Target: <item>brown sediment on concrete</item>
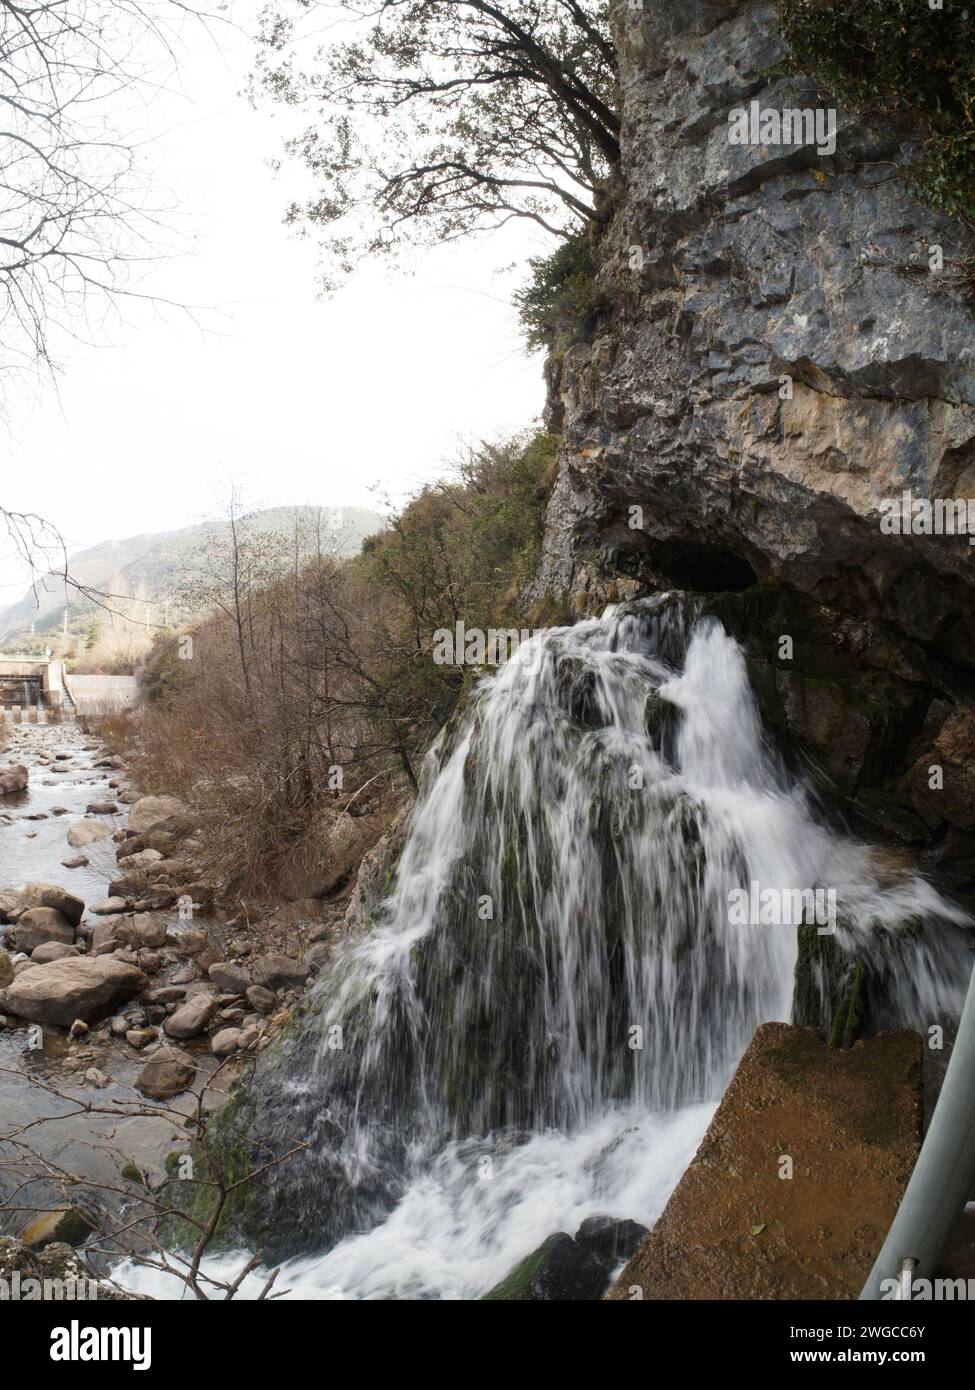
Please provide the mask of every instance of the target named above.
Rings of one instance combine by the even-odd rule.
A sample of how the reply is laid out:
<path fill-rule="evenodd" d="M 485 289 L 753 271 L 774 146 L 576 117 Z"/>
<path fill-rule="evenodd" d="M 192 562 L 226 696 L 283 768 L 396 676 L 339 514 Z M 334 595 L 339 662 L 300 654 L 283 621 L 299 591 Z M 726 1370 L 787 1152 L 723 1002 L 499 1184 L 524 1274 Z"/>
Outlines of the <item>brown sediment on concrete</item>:
<path fill-rule="evenodd" d="M 608 1296 L 612 1299 L 677 1300 L 853 1299 L 859 1294 L 896 1211 L 920 1148 L 922 1121 L 922 1040 L 913 1032 L 886 1032 L 844 1050 L 830 1049 L 816 1031 L 776 1023 L 760 1026 L 744 1055 L 696 1155 L 678 1185 L 647 1242 L 632 1257 Z"/>

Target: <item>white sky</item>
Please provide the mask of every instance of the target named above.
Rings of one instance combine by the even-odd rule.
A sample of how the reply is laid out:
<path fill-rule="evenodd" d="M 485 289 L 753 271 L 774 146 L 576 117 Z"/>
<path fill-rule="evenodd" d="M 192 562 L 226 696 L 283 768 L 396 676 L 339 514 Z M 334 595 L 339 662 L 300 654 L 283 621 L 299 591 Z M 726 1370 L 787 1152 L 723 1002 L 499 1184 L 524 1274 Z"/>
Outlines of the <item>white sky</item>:
<path fill-rule="evenodd" d="M 413 274 L 366 266 L 334 299 L 319 299 L 315 276 L 317 248 L 283 226 L 283 210 L 298 185 L 296 171 L 271 172 L 266 161 L 280 155 L 284 131 L 279 113 L 265 106 L 254 112 L 240 93 L 255 50 L 246 36 L 224 32 L 220 51 L 199 36 L 184 56 L 178 89 L 164 93 L 140 119 L 154 124 L 151 156 L 179 209 L 172 221 L 191 249 L 151 268 L 145 288 L 181 303 L 202 306 L 196 324 L 184 314 L 129 306 L 125 322 L 100 327 L 97 344 L 62 343 L 57 391 L 34 381 L 14 402 L 3 448 L 2 501 L 9 508 L 40 512 L 62 530 L 72 549 L 141 532 L 175 529 L 219 512 L 235 477 L 250 504 L 376 505 L 375 483 L 401 498 L 415 483 L 440 473 L 459 442 L 528 426 L 539 414 L 543 399 L 540 360 L 526 358 L 509 296 L 523 278 L 525 256 L 550 249 L 539 233 L 519 227 L 461 246 L 418 254 Z M 0 608 L 18 597 L 26 579 L 0 543 Z"/>

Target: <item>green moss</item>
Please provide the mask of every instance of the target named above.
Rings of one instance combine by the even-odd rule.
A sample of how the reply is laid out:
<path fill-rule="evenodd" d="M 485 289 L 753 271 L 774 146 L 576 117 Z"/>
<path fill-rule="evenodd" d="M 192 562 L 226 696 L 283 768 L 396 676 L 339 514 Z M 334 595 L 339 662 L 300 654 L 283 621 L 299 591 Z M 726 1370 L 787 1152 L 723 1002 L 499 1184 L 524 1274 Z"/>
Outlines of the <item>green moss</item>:
<path fill-rule="evenodd" d="M 839 1047 L 848 1048 L 858 1037 L 865 1010 L 864 994 L 865 968 L 862 963 L 858 963 L 853 970 L 844 996 L 834 1016 L 829 1035 L 829 1046 L 835 1048 Z"/>
<path fill-rule="evenodd" d="M 503 1280 L 482 1296 L 482 1301 L 523 1301 L 528 1298 L 531 1282 L 543 1266 L 555 1237 L 549 1237 L 546 1241 L 517 1265 Z"/>

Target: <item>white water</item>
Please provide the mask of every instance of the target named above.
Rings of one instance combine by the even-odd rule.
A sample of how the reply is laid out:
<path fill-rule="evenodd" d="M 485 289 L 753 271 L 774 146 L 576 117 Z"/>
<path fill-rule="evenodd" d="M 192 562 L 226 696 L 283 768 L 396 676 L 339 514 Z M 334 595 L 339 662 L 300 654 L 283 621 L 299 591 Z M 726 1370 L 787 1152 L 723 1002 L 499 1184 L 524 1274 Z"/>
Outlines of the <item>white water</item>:
<path fill-rule="evenodd" d="M 321 1230 L 329 1250 L 287 1262 L 277 1285 L 305 1298 L 477 1298 L 554 1230 L 574 1231 L 585 1216 L 602 1213 L 652 1224 L 691 1156 L 739 1058 L 759 1023 L 789 1019 L 797 951 L 795 926 L 731 926 L 728 891 L 758 880 L 763 890 L 833 889 L 838 900 L 842 944 L 874 954 L 909 919 L 964 921 L 922 878 L 823 825 L 803 784 L 786 774 L 766 745 L 741 650 L 713 621 L 687 628 L 681 603 L 667 599 L 535 637 L 480 688 L 464 721 L 434 750 L 393 890 L 373 931 L 348 954 L 322 995 L 311 1033 L 315 1053 L 265 1082 L 277 1106 L 278 1140 L 308 1135 L 313 1149 L 304 1184 L 288 1190 L 307 1230 Z M 920 1024 L 958 1007 L 963 977 L 936 931 L 899 960 L 891 1021 Z M 131 1286 L 173 1296 L 154 1273 L 123 1269 L 118 1277 Z M 236 1272 L 244 1257 L 225 1255 L 208 1268 Z M 342 1051 L 325 1045 L 336 1026 L 344 1030 Z"/>

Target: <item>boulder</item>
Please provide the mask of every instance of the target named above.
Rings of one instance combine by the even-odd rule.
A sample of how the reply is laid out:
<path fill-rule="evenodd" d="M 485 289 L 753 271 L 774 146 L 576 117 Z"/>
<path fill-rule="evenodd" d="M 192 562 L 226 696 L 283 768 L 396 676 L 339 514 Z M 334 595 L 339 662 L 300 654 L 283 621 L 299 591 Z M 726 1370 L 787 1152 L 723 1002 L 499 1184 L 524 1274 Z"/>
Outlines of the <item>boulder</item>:
<path fill-rule="evenodd" d="M 103 822 L 94 819 L 80 818 L 75 820 L 70 824 L 67 835 L 68 844 L 75 848 L 82 848 L 99 841 L 112 838 L 112 827 Z"/>
<path fill-rule="evenodd" d="M 149 981 L 141 970 L 110 957 L 80 957 L 36 965 L 19 975 L 7 989 L 6 1006 L 9 1011 L 30 1021 L 68 1028 L 77 1018 L 89 1022 L 105 1017 L 119 1003 L 144 989 Z"/>
<path fill-rule="evenodd" d="M 138 1076 L 135 1083 L 137 1089 L 150 1098 L 165 1100 L 191 1087 L 196 1077 L 196 1068 L 188 1055 L 178 1050 L 160 1047 L 150 1055 Z"/>
<path fill-rule="evenodd" d="M 106 915 L 123 913 L 127 905 L 125 899 L 120 897 L 110 897 L 90 906 L 90 912 L 97 915 Z"/>
<path fill-rule="evenodd" d="M 274 994 L 271 990 L 259 985 L 250 985 L 245 992 L 246 998 L 251 1007 L 261 1014 L 270 1013 L 275 1008 L 276 1002 Z"/>
<path fill-rule="evenodd" d="M 215 1034 L 211 1042 L 211 1052 L 217 1056 L 229 1056 L 238 1050 L 240 1044 L 241 1030 L 235 1027 L 227 1027 Z"/>
<path fill-rule="evenodd" d="M 215 1011 L 215 1001 L 212 996 L 201 991 L 193 996 L 179 1007 L 165 1021 L 164 1030 L 168 1036 L 181 1040 L 191 1039 L 202 1033 L 206 1028 Z"/>
<path fill-rule="evenodd" d="M 600 1299 L 606 1287 L 608 1272 L 606 1264 L 580 1245 L 568 1233 L 560 1232 L 550 1236 L 534 1251 L 516 1266 L 502 1281 L 482 1297 L 489 1301 L 592 1301 Z"/>
<path fill-rule="evenodd" d="M 236 996 L 243 996 L 252 983 L 250 973 L 238 964 L 234 962 L 223 961 L 215 963 L 209 967 L 208 976 L 220 990 Z"/>
<path fill-rule="evenodd" d="M 12 765 L 5 768 L 0 768 L 0 796 L 4 796 L 27 790 L 29 777 L 28 769 L 22 765 Z"/>
<path fill-rule="evenodd" d="M 75 929 L 60 911 L 49 907 L 34 907 L 19 916 L 17 925 L 10 934 L 18 950 L 30 953 L 36 947 L 49 942 L 73 943 L 75 938 Z"/>
<path fill-rule="evenodd" d="M 153 913 L 143 913 L 121 921 L 115 934 L 120 941 L 135 948 L 160 948 L 166 944 L 167 930 L 165 919 Z"/>
<path fill-rule="evenodd" d="M 698 1149 L 646 1241 L 631 1258 L 608 1296 L 613 1300 L 725 1300 L 730 1299 L 849 1300 L 858 1297 L 897 1210 L 920 1147 L 922 1115 L 922 1040 L 912 1032 L 883 1032 L 843 1050 L 827 1046 L 817 1031 L 771 1022 L 760 1027 L 748 1047 Z M 782 1180 L 779 1155 L 794 1155 L 795 1180 Z"/>
<path fill-rule="evenodd" d="M 255 958 L 251 964 L 251 972 L 254 982 L 273 990 L 302 987 L 312 972 L 310 966 L 301 961 L 276 953 L 269 953 Z"/>
<path fill-rule="evenodd" d="M 131 806 L 128 819 L 128 830 L 134 834 L 142 834 L 172 817 L 185 817 L 189 810 L 183 802 L 173 796 L 144 796 L 134 801 Z"/>
<path fill-rule="evenodd" d="M 78 1207 L 64 1207 L 42 1213 L 32 1219 L 23 1231 L 21 1238 L 26 1245 L 34 1249 L 39 1249 L 57 1242 L 76 1247 L 82 1245 L 95 1229 L 92 1219 Z"/>
<path fill-rule="evenodd" d="M 605 1264 L 608 1272 L 620 1261 L 628 1258 L 648 1239 L 650 1232 L 648 1228 L 634 1221 L 601 1215 L 595 1215 L 584 1220 L 575 1234 L 575 1242 Z"/>
<path fill-rule="evenodd" d="M 77 957 L 80 953 L 80 948 L 76 945 L 66 943 L 58 941 L 50 941 L 37 946 L 31 953 L 31 964 L 43 964 L 62 959 Z"/>
<path fill-rule="evenodd" d="M 22 890 L 16 887 L 9 886 L 0 890 L 0 923 L 11 920 L 11 914 L 16 914 L 19 908 Z"/>
<path fill-rule="evenodd" d="M 6 950 L 0 948 L 0 989 L 11 983 L 15 974 L 14 967 L 9 954 Z"/>
<path fill-rule="evenodd" d="M 113 815 L 117 813 L 119 808 L 114 801 L 91 802 L 86 808 L 86 815 Z"/>
<path fill-rule="evenodd" d="M 57 885 L 29 881 L 21 892 L 19 910 L 22 912 L 39 907 L 51 908 L 61 912 L 71 925 L 77 927 L 85 911 L 85 904 L 83 900 Z"/>

